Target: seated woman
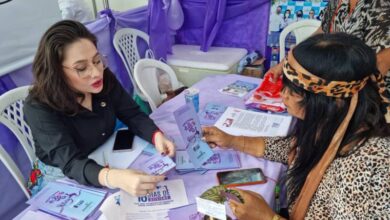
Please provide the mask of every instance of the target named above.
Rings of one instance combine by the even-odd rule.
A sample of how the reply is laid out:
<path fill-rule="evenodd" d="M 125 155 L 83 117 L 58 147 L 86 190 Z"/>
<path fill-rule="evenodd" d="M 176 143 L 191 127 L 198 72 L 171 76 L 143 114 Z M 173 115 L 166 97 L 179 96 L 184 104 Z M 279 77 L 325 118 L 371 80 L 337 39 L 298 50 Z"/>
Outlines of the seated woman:
<path fill-rule="evenodd" d="M 124 90 L 111 71 L 107 68 L 105 58 L 97 49 L 97 39 L 84 25 L 75 21 L 65 20 L 57 23 L 50 27 L 42 37 L 33 63 L 34 83 L 24 106 L 24 112 L 34 138 L 36 150 L 36 154 L 45 167 L 57 167 L 68 177 L 77 181 L 81 184 L 119 188 L 133 195 L 143 195 L 153 191 L 158 182 L 164 180 L 165 176 L 152 176 L 132 169 L 111 169 L 98 165 L 95 161 L 88 159 L 88 155 L 106 141 L 113 134 L 117 118 L 127 125 L 133 133 L 150 142 L 154 143 L 158 151 L 173 157 L 176 148 L 173 143 L 167 139 L 148 116 L 141 112 L 129 94 Z M 48 179 L 52 174 L 46 173 Z"/>
<path fill-rule="evenodd" d="M 298 118 L 291 137 L 284 138 L 276 137 L 270 138 L 235 136 L 228 135 L 214 127 L 204 128 L 204 137 L 207 142 L 226 148 L 232 148 L 259 157 L 290 164 L 287 176 L 287 189 L 290 219 L 366 219 L 385 218 L 390 216 L 390 125 L 386 122 L 384 114 L 390 110 L 388 101 L 383 94 L 385 92 L 383 80 L 376 67 L 376 59 L 374 51 L 357 38 L 340 33 L 316 35 L 297 45 L 289 54 L 284 66 L 282 97 L 290 115 Z M 260 195 L 249 191 L 239 190 L 246 203 L 241 204 L 231 201 L 230 205 L 235 215 L 240 219 L 250 220 L 255 219 L 282 219 L 267 204 Z"/>

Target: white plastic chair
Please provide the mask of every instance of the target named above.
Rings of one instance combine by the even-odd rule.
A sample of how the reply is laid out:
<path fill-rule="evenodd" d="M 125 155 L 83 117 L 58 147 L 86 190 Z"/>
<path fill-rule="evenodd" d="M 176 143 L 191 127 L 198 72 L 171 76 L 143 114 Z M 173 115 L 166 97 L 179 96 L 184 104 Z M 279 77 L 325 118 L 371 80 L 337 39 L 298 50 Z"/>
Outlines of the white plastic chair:
<path fill-rule="evenodd" d="M 285 41 L 287 36 L 290 32 L 294 33 L 296 40 L 296 44 L 297 44 L 301 42 L 310 36 L 318 29 L 321 24 L 321 22 L 317 20 L 313 20 L 312 19 L 308 20 L 303 20 L 296 22 L 293 23 L 284 28 L 280 35 L 279 42 L 280 48 L 280 52 L 279 61 L 281 62 L 285 56 Z"/>
<path fill-rule="evenodd" d="M 147 101 L 146 97 L 142 93 L 138 87 L 134 80 L 134 72 L 133 72 L 136 62 L 141 58 L 139 52 L 137 43 L 137 39 L 140 38 L 145 41 L 148 46 L 149 44 L 149 36 L 145 33 L 136 29 L 128 28 L 123 28 L 116 32 L 113 40 L 114 48 L 121 58 L 126 68 L 133 86 L 135 93 L 139 95 L 142 100 Z M 150 52 L 148 50 L 146 53 Z M 148 56 L 148 54 L 145 55 Z"/>
<path fill-rule="evenodd" d="M 17 166 L 15 162 L 13 160 L 5 150 L 1 144 L 0 147 L 0 160 L 8 170 L 15 180 L 21 189 L 28 199 L 30 198 L 30 195 L 27 190 L 25 181 L 23 176 L 20 170 Z"/>
<path fill-rule="evenodd" d="M 179 83 L 177 79 L 176 75 L 173 69 L 168 65 L 160 61 L 152 59 L 140 59 L 135 65 L 134 73 L 135 75 L 135 80 L 142 93 L 144 94 L 153 112 L 156 109 L 158 105 L 162 103 L 164 96 L 160 93 L 158 85 L 157 75 L 155 69 L 161 69 L 169 75 L 171 84 L 174 91 L 179 87 Z"/>
<path fill-rule="evenodd" d="M 32 134 L 30 128 L 26 122 L 24 118 L 23 107 L 24 103 L 24 99 L 27 97 L 30 86 L 22 86 L 9 91 L 0 96 L 0 123 L 4 124 L 16 137 L 24 149 L 32 165 L 35 160 L 35 148 L 33 139 Z"/>

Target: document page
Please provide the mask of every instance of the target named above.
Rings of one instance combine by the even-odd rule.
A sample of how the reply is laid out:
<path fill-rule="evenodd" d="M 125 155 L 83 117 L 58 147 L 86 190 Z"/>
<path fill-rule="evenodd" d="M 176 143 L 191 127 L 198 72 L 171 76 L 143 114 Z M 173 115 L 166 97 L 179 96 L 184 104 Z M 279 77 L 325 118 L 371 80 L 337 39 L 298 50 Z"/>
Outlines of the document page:
<path fill-rule="evenodd" d="M 256 112 L 235 108 L 229 106 L 224 113 L 219 119 L 216 123 L 215 126 L 229 134 L 234 135 L 257 136 L 286 136 L 288 133 L 291 124 L 292 116 L 270 114 L 268 113 Z"/>

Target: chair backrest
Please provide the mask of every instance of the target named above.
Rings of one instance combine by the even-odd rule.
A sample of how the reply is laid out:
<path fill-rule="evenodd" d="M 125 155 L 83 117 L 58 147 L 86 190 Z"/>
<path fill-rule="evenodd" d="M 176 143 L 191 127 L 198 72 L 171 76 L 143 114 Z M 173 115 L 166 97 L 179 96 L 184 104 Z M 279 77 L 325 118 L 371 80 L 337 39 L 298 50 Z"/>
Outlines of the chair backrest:
<path fill-rule="evenodd" d="M 143 40 L 149 45 L 149 36 L 145 33 L 136 29 L 128 28 L 122 28 L 115 33 L 113 41 L 114 47 L 117 52 L 121 58 L 126 68 L 133 86 L 135 92 L 145 101 L 147 101 L 145 97 L 137 86 L 134 80 L 134 68 L 137 61 L 141 58 L 139 52 L 137 43 L 137 39 L 140 38 Z"/>
<path fill-rule="evenodd" d="M 23 147 L 32 165 L 35 160 L 35 148 L 33 139 L 31 131 L 29 126 L 25 120 L 23 110 L 24 101 L 28 94 L 30 86 L 23 86 L 11 90 L 7 92 L 0 96 L 0 123 L 4 124 L 16 137 L 20 143 Z"/>
<path fill-rule="evenodd" d="M 300 43 L 311 35 L 318 29 L 321 24 L 321 22 L 317 20 L 309 19 L 305 20 L 303 20 L 296 22 L 293 23 L 284 28 L 280 35 L 279 41 L 280 49 L 280 54 L 279 61 L 283 61 L 282 60 L 285 56 L 285 41 L 287 36 L 290 32 L 294 33 L 296 40 L 296 44 Z"/>
<path fill-rule="evenodd" d="M 0 145 L 0 160 L 8 170 L 15 180 L 27 198 L 30 198 L 30 195 L 27 190 L 27 182 L 26 184 L 23 176 L 20 170 L 17 166 L 16 164 L 3 147 L 4 146 Z"/>
<path fill-rule="evenodd" d="M 168 74 L 173 89 L 177 89 L 179 85 L 176 75 L 173 69 L 168 65 L 160 61 L 152 59 L 140 59 L 135 65 L 134 73 L 135 75 L 135 80 L 142 93 L 144 94 L 153 112 L 156 108 L 157 110 L 158 105 L 162 103 L 163 98 L 159 90 L 157 76 L 155 69 L 160 69 Z"/>

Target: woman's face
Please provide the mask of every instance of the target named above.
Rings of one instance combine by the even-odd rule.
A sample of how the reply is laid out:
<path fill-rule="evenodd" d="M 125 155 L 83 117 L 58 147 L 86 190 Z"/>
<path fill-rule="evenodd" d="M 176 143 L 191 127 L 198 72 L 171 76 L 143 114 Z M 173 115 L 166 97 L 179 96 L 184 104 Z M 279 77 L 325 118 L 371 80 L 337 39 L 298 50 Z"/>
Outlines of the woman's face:
<path fill-rule="evenodd" d="M 304 100 L 303 99 L 303 97 L 291 91 L 287 88 L 283 88 L 281 94 L 283 102 L 285 105 L 289 114 L 295 117 L 300 119 L 304 119 L 304 108 L 300 105 L 300 101 Z"/>
<path fill-rule="evenodd" d="M 90 40 L 86 39 L 81 39 L 65 47 L 64 52 L 64 59 L 62 63 L 64 73 L 68 81 L 68 85 L 74 90 L 80 92 L 84 94 L 93 93 L 98 93 L 102 91 L 103 87 L 103 77 L 104 67 L 103 58 L 98 52 L 96 47 Z"/>

